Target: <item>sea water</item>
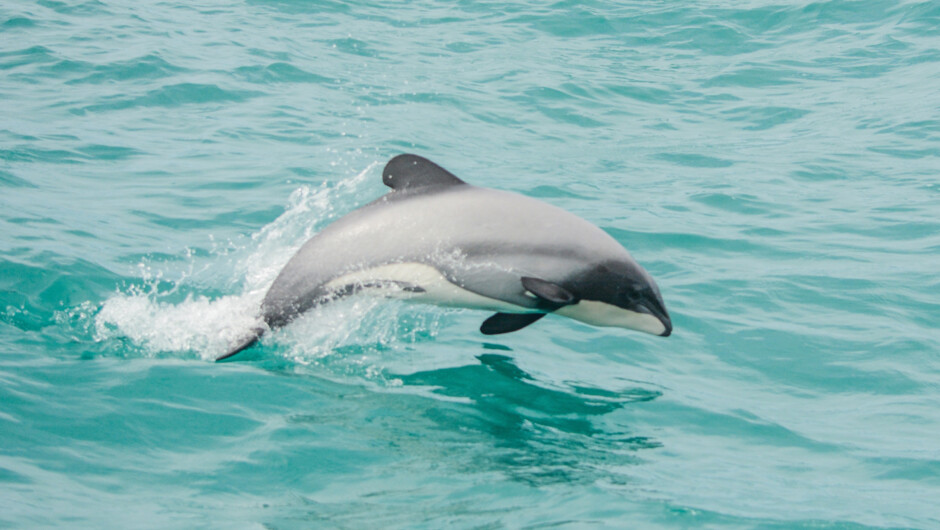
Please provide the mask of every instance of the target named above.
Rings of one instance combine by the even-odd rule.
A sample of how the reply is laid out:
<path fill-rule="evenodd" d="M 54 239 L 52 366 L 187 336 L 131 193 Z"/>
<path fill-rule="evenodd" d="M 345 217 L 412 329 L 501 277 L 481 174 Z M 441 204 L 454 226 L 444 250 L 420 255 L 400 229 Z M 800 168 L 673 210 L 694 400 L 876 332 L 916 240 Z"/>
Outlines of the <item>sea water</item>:
<path fill-rule="evenodd" d="M 0 4 L 0 527 L 168 528 L 645 528 L 940 527 L 940 7 L 936 1 L 454 2 L 15 0 Z M 624 245 L 657 279 L 676 329 L 669 339 L 590 326 L 552 315 L 517 333 L 487 338 L 477 331 L 487 313 L 360 298 L 317 309 L 227 364 L 210 362 L 251 323 L 266 288 L 297 247 L 331 221 L 384 193 L 380 168 L 402 151 L 425 155 L 473 184 L 518 192 L 560 206 L 597 224 Z"/>

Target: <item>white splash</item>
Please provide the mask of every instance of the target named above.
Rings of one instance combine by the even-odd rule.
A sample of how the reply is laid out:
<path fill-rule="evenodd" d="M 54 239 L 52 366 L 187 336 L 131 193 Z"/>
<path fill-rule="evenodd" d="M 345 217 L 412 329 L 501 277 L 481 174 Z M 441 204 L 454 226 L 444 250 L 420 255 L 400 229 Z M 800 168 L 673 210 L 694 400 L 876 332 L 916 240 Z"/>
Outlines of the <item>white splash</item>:
<path fill-rule="evenodd" d="M 127 338 L 151 352 L 170 352 L 194 351 L 204 358 L 212 358 L 215 352 L 221 352 L 257 324 L 257 308 L 263 296 L 256 293 L 226 296 L 213 300 L 203 297 L 188 296 L 184 301 L 177 303 L 161 302 L 156 296 L 148 294 L 119 294 L 104 302 L 95 319 L 95 340 L 102 341 L 122 337 Z"/>
<path fill-rule="evenodd" d="M 368 176 L 377 164 L 373 163 L 357 175 L 333 186 L 301 187 L 291 194 L 284 213 L 251 237 L 247 245 L 230 244 L 212 249 L 220 272 L 213 275 L 214 264 L 210 263 L 198 271 L 202 284 L 207 276 L 212 277 L 212 283 L 240 287 L 240 293 L 211 298 L 191 293 L 181 300 L 179 290 L 185 285 L 183 292 L 199 290 L 186 283 L 192 279 L 195 261 L 191 254 L 187 255 L 188 267 L 173 280 L 166 279 L 175 275 L 154 270 L 153 264 L 140 264 L 140 271 L 144 284 L 119 292 L 104 302 L 94 318 L 94 337 L 98 342 L 126 338 L 152 355 L 162 352 L 192 352 L 204 359 L 214 359 L 258 323 L 258 309 L 265 293 L 277 274 L 299 247 L 319 229 L 339 215 L 333 205 L 354 203 L 357 207 Z M 393 317 L 388 325 L 363 328 L 362 319 L 380 304 L 377 300 L 365 298 L 356 299 L 319 308 L 290 327 L 265 340 L 288 345 L 289 357 L 302 364 L 326 356 L 335 349 L 351 343 L 383 344 L 396 335 L 397 319 Z M 227 272 L 224 258 L 227 253 L 237 262 Z"/>
<path fill-rule="evenodd" d="M 285 212 L 276 219 L 251 236 L 254 249 L 248 257 L 241 261 L 236 268 L 236 277 L 244 278 L 247 289 L 267 289 L 273 281 L 277 274 L 302 245 L 320 229 L 339 215 L 334 206 L 337 203 L 347 203 L 363 188 L 370 173 L 378 164 L 374 162 L 353 178 L 344 180 L 332 187 L 324 184 L 317 188 L 302 186 L 290 195 Z"/>

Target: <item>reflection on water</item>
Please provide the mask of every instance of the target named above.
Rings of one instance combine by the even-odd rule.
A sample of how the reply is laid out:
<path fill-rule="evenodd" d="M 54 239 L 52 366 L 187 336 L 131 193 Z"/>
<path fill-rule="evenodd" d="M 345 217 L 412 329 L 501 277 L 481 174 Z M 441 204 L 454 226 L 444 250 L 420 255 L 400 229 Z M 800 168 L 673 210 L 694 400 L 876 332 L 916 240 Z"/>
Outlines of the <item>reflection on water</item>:
<path fill-rule="evenodd" d="M 537 483 L 592 481 L 610 473 L 610 466 L 633 463 L 636 450 L 659 447 L 658 442 L 647 437 L 630 433 L 625 426 L 618 426 L 615 432 L 599 428 L 594 421 L 632 403 L 649 401 L 661 396 L 659 392 L 640 388 L 619 392 L 581 386 L 559 389 L 546 387 L 516 365 L 510 357 L 490 353 L 477 356 L 481 364 L 420 372 L 400 377 L 404 384 L 431 387 L 434 393 L 448 397 L 469 399 L 471 403 L 442 402 L 442 406 L 429 408 L 425 414 L 441 428 L 481 433 L 494 440 L 490 450 L 475 466 L 491 465 L 495 469 L 508 471 L 515 479 Z"/>

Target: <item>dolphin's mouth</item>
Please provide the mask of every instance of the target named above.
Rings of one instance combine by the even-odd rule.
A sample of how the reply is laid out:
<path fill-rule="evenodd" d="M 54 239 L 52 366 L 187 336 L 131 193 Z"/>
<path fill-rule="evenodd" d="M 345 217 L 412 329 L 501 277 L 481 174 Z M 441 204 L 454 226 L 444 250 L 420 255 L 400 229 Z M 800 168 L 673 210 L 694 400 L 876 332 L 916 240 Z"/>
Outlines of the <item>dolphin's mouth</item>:
<path fill-rule="evenodd" d="M 667 337 L 671 335 L 673 327 L 672 328 L 671 319 L 667 316 L 665 317 L 659 317 L 665 328 L 665 330 L 659 336 Z"/>
<path fill-rule="evenodd" d="M 641 312 L 647 313 L 657 318 L 665 328 L 658 336 L 667 337 L 671 335 L 673 328 L 669 314 L 661 301 L 656 296 L 651 296 L 645 301 L 637 304 L 637 309 Z"/>

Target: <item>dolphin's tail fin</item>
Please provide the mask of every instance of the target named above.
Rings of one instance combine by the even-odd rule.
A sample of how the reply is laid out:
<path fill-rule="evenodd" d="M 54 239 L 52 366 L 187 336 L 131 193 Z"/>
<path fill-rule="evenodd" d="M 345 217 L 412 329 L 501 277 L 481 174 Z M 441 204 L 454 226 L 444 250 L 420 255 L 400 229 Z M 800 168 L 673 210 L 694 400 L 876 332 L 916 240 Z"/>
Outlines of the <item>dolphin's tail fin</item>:
<path fill-rule="evenodd" d="M 216 362 L 227 359 L 252 346 L 260 339 L 261 335 L 265 332 L 266 328 L 262 327 L 256 327 L 251 330 L 251 333 L 242 338 L 226 353 L 220 356 L 215 359 Z"/>

